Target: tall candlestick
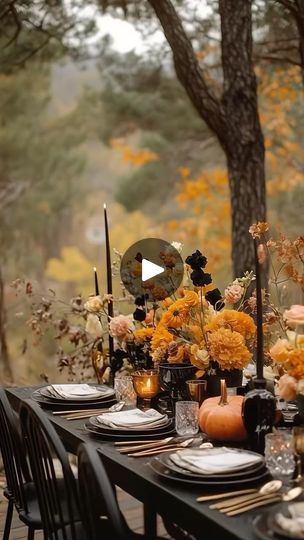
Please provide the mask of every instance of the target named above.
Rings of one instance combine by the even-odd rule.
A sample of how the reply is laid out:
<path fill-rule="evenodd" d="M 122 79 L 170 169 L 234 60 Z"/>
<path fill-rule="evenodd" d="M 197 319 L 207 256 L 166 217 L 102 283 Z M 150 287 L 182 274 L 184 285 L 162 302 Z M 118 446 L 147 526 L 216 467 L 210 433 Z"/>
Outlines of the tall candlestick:
<path fill-rule="evenodd" d="M 106 255 L 107 279 L 107 293 L 112 295 L 113 291 L 112 280 L 111 255 L 110 246 L 109 234 L 107 214 L 107 208 L 105 203 L 104 206 L 104 215 L 105 233 Z M 114 349 L 114 343 L 113 338 L 109 333 L 109 351 L 110 365 L 113 357 Z M 108 304 L 108 316 L 109 322 L 114 314 L 113 303 L 111 300 Z"/>
<path fill-rule="evenodd" d="M 257 379 L 264 379 L 263 370 L 264 359 L 263 338 L 263 311 L 262 294 L 261 285 L 260 264 L 258 258 L 258 241 L 255 237 L 254 242 L 255 263 L 256 285 L 256 313 L 257 335 L 256 357 Z"/>
<path fill-rule="evenodd" d="M 98 296 L 99 294 L 99 289 L 98 278 L 97 271 L 96 267 L 93 268 L 94 274 L 95 290 L 95 295 Z"/>

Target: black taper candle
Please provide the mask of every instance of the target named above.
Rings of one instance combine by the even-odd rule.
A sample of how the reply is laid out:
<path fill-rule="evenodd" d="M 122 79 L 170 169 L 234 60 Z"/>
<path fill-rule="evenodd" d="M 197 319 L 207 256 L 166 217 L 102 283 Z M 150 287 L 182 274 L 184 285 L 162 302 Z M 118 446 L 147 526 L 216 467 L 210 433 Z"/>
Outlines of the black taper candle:
<path fill-rule="evenodd" d="M 267 433 L 271 432 L 274 424 L 276 408 L 276 399 L 274 395 L 266 389 L 266 382 L 263 371 L 264 358 L 263 341 L 263 309 L 261 283 L 260 264 L 258 258 L 258 240 L 254 238 L 255 267 L 256 279 L 256 322 L 257 326 L 256 365 L 257 377 L 253 379 L 254 389 L 248 392 L 244 399 L 242 407 L 242 413 L 244 424 L 248 434 L 248 444 L 250 449 L 263 455 L 265 447 L 265 437 Z"/>
<path fill-rule="evenodd" d="M 258 241 L 255 237 L 254 242 L 255 263 L 256 285 L 256 322 L 257 328 L 256 351 L 256 365 L 257 379 L 262 380 L 264 377 L 263 371 L 264 361 L 263 334 L 263 309 L 262 294 L 261 283 L 260 264 L 258 258 Z"/>
<path fill-rule="evenodd" d="M 113 292 L 112 279 L 111 255 L 108 224 L 107 213 L 107 208 L 105 203 L 104 206 L 104 217 L 105 233 L 106 255 L 107 279 L 107 293 L 111 296 Z M 109 333 L 109 352 L 110 364 L 112 361 L 114 350 L 114 345 L 113 338 Z M 108 304 L 108 315 L 109 323 L 114 314 L 113 302 L 111 300 Z"/>
<path fill-rule="evenodd" d="M 94 276 L 95 288 L 95 295 L 98 296 L 99 294 L 99 289 L 98 278 L 97 271 L 96 267 L 93 268 L 94 272 Z"/>

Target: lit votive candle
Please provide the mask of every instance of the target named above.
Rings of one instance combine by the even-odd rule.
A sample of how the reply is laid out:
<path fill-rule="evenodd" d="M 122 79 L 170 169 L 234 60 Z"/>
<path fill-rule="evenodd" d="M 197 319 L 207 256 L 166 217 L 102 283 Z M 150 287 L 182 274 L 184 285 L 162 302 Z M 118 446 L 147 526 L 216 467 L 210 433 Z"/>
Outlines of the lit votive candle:
<path fill-rule="evenodd" d="M 159 380 L 158 371 L 154 370 L 139 370 L 132 373 L 133 379 L 133 383 L 134 389 L 138 397 L 143 398 L 145 406 L 150 406 L 150 402 L 152 397 L 156 396 L 159 390 Z"/>

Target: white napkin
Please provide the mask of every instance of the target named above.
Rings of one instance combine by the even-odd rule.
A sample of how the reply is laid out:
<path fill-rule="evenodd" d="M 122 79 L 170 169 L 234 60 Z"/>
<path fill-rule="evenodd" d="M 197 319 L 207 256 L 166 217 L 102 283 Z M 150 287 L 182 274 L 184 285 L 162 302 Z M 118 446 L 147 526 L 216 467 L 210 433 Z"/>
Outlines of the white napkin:
<path fill-rule="evenodd" d="M 59 397 L 67 399 L 71 399 L 72 398 L 76 399 L 97 398 L 102 397 L 106 395 L 110 395 L 113 391 L 106 387 L 98 389 L 90 386 L 86 384 L 63 384 L 61 385 L 51 385 L 47 388 L 50 393 L 55 397 Z"/>
<path fill-rule="evenodd" d="M 101 425 L 116 429 L 136 429 L 138 430 L 142 428 L 147 429 L 153 429 L 167 423 L 168 419 L 167 415 L 164 415 L 153 409 L 150 409 L 146 411 L 142 411 L 136 408 L 134 409 L 110 413 L 105 413 L 97 417 L 97 420 Z"/>
<path fill-rule="evenodd" d="M 180 451 L 170 455 L 171 461 L 178 466 L 192 472 L 200 474 L 211 474 L 231 472 L 246 468 L 257 463 L 262 460 L 261 456 L 256 455 L 244 452 L 239 452 L 236 450 L 223 447 L 222 448 L 202 449 L 188 449 Z"/>
<path fill-rule="evenodd" d="M 285 531 L 293 535 L 294 538 L 304 538 L 304 503 L 295 503 L 287 506 L 291 517 L 287 517 L 280 513 L 276 514 L 275 519 L 278 525 Z"/>

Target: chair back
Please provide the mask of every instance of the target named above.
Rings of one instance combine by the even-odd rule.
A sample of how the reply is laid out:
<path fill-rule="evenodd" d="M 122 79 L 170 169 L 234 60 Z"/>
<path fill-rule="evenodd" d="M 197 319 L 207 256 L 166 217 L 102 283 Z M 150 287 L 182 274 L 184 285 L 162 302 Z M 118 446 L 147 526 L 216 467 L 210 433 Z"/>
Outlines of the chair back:
<path fill-rule="evenodd" d="M 76 481 L 70 466 L 67 453 L 56 431 L 47 417 L 37 404 L 25 399 L 21 405 L 20 414 L 21 427 L 28 451 L 33 478 L 37 494 L 43 526 L 44 538 L 51 540 L 77 540 L 77 527 L 76 523 L 80 515 Z M 55 457 L 63 470 L 55 470 L 55 462 Z"/>
<path fill-rule="evenodd" d="M 4 388 L 0 386 L 0 446 L 6 479 L 8 492 L 18 510 L 28 511 L 24 487 L 24 482 L 31 482 L 31 477 L 27 463 L 21 436 L 18 430 L 17 416 L 14 412 L 9 402 Z"/>
<path fill-rule="evenodd" d="M 127 540 L 130 536 L 130 532 L 120 511 L 114 491 L 101 460 L 101 458 L 96 449 L 89 443 L 81 445 L 78 452 L 78 482 L 82 505 L 82 519 L 87 535 L 90 540 L 107 540 L 109 537 L 112 540 Z"/>

